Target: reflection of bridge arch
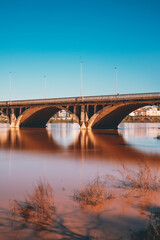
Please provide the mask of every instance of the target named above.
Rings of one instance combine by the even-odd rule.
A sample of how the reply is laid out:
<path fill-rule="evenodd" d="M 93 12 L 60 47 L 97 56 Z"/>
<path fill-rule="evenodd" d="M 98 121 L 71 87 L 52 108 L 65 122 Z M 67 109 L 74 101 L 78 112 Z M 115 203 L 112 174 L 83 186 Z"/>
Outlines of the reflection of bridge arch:
<path fill-rule="evenodd" d="M 76 155 L 79 154 L 81 159 L 88 159 L 92 161 L 99 159 L 99 161 L 109 161 L 133 163 L 137 163 L 140 161 L 148 161 L 152 163 L 153 164 L 160 166 L 160 154 L 154 153 L 156 154 L 145 153 L 142 151 L 134 147 L 127 143 L 127 142 L 121 134 L 116 130 L 103 130 L 95 129 L 97 130 L 85 131 L 80 131 L 80 132 L 74 143 L 69 147 L 69 149 L 74 151 Z"/>
<path fill-rule="evenodd" d="M 47 129 L 10 129 L 7 131 L 5 131 L 5 136 L 0 134 L 0 149 L 8 149 L 26 151 L 35 151 L 39 153 L 46 153 L 67 152 L 67 157 L 71 159 L 79 157 L 81 159 L 83 154 L 83 159 L 87 159 L 93 161 L 98 159 L 101 161 L 129 161 L 133 163 L 142 160 L 147 159 L 155 164 L 159 165 L 160 154 L 153 154 L 145 153 L 129 145 L 124 139 L 122 135 L 115 130 L 109 131 L 94 130 L 90 131 L 78 131 L 77 129 L 77 134 L 74 134 L 73 142 L 68 146 L 60 145 L 60 142 L 56 142 L 54 137 L 54 133 Z"/>
<path fill-rule="evenodd" d="M 45 129 L 22 129 L 10 128 L 12 129 L 7 129 L 9 130 L 5 132 L 6 136 L 2 138 L 0 138 L 0 144 L 1 148 L 8 149 L 8 148 L 14 150 L 20 150 L 20 149 L 24 151 L 26 150 L 29 151 L 36 151 L 43 152 L 47 151 L 51 149 L 54 151 L 56 148 L 56 151 L 60 150 L 61 148 L 54 140 L 52 136 L 50 136 L 48 131 Z"/>

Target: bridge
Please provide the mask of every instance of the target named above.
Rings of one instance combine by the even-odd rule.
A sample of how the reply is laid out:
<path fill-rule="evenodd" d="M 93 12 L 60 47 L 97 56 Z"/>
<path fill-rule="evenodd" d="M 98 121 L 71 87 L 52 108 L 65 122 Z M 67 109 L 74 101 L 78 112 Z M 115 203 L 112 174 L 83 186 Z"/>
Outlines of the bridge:
<path fill-rule="evenodd" d="M 128 94 L 92 96 L 61 98 L 42 99 L 24 100 L 4 101 L 0 101 L 0 112 L 9 117 L 10 127 L 26 127 L 41 128 L 45 127 L 48 121 L 54 114 L 63 109 L 71 114 L 76 118 L 80 125 L 81 129 L 89 128 L 98 129 L 117 129 L 119 124 L 128 114 L 137 109 L 144 106 L 151 105 L 160 105 L 160 92 L 155 93 Z"/>

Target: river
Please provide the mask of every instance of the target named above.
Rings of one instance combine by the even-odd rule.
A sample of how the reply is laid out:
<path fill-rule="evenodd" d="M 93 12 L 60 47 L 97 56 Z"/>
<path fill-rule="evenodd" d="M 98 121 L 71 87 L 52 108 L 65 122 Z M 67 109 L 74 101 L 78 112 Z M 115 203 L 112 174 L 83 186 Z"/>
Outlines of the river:
<path fill-rule="evenodd" d="M 154 227 L 160 219 L 160 213 L 155 221 L 155 216 L 160 206 L 159 181 L 160 159 L 160 123 L 122 123 L 117 131 L 113 130 L 96 130 L 80 131 L 78 124 L 56 124 L 48 124 L 47 129 L 9 129 L 8 124 L 0 124 L 0 239 L 6 240 L 15 239 L 99 239 L 117 240 L 142 239 L 144 234 L 151 234 L 146 231 L 153 232 Z M 53 192 L 54 204 L 53 218 L 45 224 L 34 221 L 34 217 L 26 219 L 22 213 L 20 207 L 25 207 L 26 201 L 33 198 L 35 192 L 39 184 L 50 187 Z M 89 187 L 95 181 L 101 182 L 109 197 L 99 204 L 89 204 L 78 197 L 80 192 L 85 189 L 86 185 Z"/>

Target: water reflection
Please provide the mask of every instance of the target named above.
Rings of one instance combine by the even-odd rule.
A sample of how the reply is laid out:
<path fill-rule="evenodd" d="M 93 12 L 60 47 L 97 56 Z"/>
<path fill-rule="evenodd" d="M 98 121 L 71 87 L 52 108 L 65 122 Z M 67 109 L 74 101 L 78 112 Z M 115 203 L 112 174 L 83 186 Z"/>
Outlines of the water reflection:
<path fill-rule="evenodd" d="M 33 129 L 35 130 L 27 129 L 18 129 L 12 128 L 14 129 L 8 129 L 5 134 L 5 137 L 1 138 L 1 134 L 0 137 L 0 143 L 1 149 L 24 150 L 35 151 L 47 151 L 61 148 L 53 139 L 53 138 L 46 129 Z"/>
<path fill-rule="evenodd" d="M 158 123 L 138 123 L 130 124 L 124 123 L 120 125 L 120 129 L 119 130 L 122 134 L 126 141 L 134 147 L 144 152 L 160 153 L 160 142 L 159 142 L 157 137 L 160 135 L 160 124 Z"/>
<path fill-rule="evenodd" d="M 130 145 L 131 137 L 128 141 L 128 139 L 130 135 L 135 138 L 135 136 L 132 129 L 125 129 L 123 138 L 123 131 L 115 131 L 117 130 L 105 131 L 98 130 L 90 131 L 79 131 L 79 129 L 75 129 L 71 131 L 70 129 L 62 128 L 57 129 L 52 128 L 48 129 L 8 129 L 0 132 L 0 148 L 21 151 L 44 153 L 67 152 L 69 158 L 75 158 L 75 155 L 81 157 L 81 159 L 86 159 L 99 160 L 124 162 L 125 161 L 136 162 L 142 160 L 147 160 L 151 161 L 155 164 L 159 164 L 160 156 L 160 152 L 149 152 L 148 147 L 146 153 L 143 149 L 137 148 L 135 144 Z M 146 139 L 146 134 L 143 138 L 144 142 Z M 158 142 L 159 145 L 159 140 L 151 139 Z M 141 141 L 142 141 L 142 136 L 140 137 Z M 140 129 L 139 135 L 142 129 Z"/>
<path fill-rule="evenodd" d="M 105 201 L 103 207 L 95 211 L 91 208 L 81 208 L 79 202 L 73 200 L 73 196 L 75 189 L 79 192 L 91 181 L 98 176 L 103 177 L 109 174 L 117 178 L 119 183 L 123 180 L 118 171 L 124 163 L 128 169 L 133 170 L 133 175 L 132 182 L 134 186 L 136 177 L 139 172 L 139 162 L 145 166 L 149 165 L 156 176 L 159 176 L 160 159 L 160 151 L 154 146 L 159 146 L 160 141 L 154 137 L 160 134 L 159 125 L 147 128 L 139 125 L 138 130 L 131 125 L 121 126 L 120 131 L 81 131 L 73 124 L 65 126 L 60 126 L 51 125 L 46 129 L 10 129 L 7 127 L 0 127 L 0 186 L 0 222 L 0 239 L 29 239 L 66 239 L 123 239 L 128 240 L 131 236 L 135 237 L 134 232 L 142 229 L 148 222 L 150 215 L 151 207 L 159 208 L 160 191 L 153 191 L 153 187 L 145 192 L 137 188 L 133 191 L 129 188 L 115 187 L 115 183 L 111 177 L 110 182 L 111 192 L 115 197 L 112 199 Z M 24 194 L 33 194 L 33 182 L 40 178 L 45 178 L 54 191 L 54 197 L 56 209 L 55 213 L 54 224 L 47 230 L 33 232 L 33 228 L 25 224 L 21 220 L 18 228 L 14 228 L 10 225 L 9 200 L 16 199 L 20 202 L 24 203 Z M 110 184 L 108 180 L 106 184 Z"/>
<path fill-rule="evenodd" d="M 80 131 L 79 126 L 79 124 L 72 124 L 66 123 L 63 123 L 59 124 L 48 124 L 48 131 L 50 135 L 53 135 L 55 141 L 61 146 L 65 148 L 66 148 L 74 142 L 78 135 Z"/>

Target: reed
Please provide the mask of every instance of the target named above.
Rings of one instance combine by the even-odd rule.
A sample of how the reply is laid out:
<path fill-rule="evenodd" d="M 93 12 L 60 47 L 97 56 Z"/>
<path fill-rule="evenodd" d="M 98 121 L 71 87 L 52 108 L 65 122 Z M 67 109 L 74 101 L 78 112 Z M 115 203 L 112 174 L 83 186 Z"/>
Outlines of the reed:
<path fill-rule="evenodd" d="M 86 185 L 86 186 L 79 191 L 75 191 L 73 196 L 74 200 L 78 201 L 79 202 L 84 206 L 88 205 L 92 206 L 96 206 L 99 205 L 104 204 L 107 199 L 111 199 L 113 198 L 113 194 L 110 192 L 106 192 L 106 189 L 105 182 L 100 181 L 100 179 L 98 176 L 97 178 L 87 184 Z"/>
<path fill-rule="evenodd" d="M 34 223 L 35 224 L 40 226 L 48 224 L 53 220 L 55 211 L 55 206 L 54 202 L 53 191 L 50 185 L 46 182 L 43 183 L 40 179 L 34 187 L 33 192 L 32 194 L 27 194 L 24 201 L 20 201 L 14 200 L 11 203 L 11 211 L 13 216 L 15 217 L 19 217 L 25 221 L 26 222 Z"/>
<path fill-rule="evenodd" d="M 131 236 L 131 240 L 142 240 L 140 239 L 147 240 L 159 240 L 160 238 L 160 212 L 159 207 L 152 207 L 154 208 L 149 210 L 150 213 L 149 218 L 149 222 L 146 228 L 132 234 Z"/>
<path fill-rule="evenodd" d="M 156 226 L 152 225 L 149 225 L 146 229 L 141 231 L 137 233 L 132 234 L 131 239 L 132 240 L 159 240 L 160 238 L 160 228 Z"/>
<path fill-rule="evenodd" d="M 144 165 L 140 165 L 138 171 L 132 170 L 128 168 L 127 168 L 123 165 L 121 166 L 123 166 L 122 170 L 117 171 L 121 174 L 123 181 L 123 186 L 127 187 L 131 187 L 133 189 L 153 190 L 155 191 L 159 189 L 160 187 L 160 181 L 157 175 L 155 174 L 153 174 L 151 167 L 148 164 Z"/>

